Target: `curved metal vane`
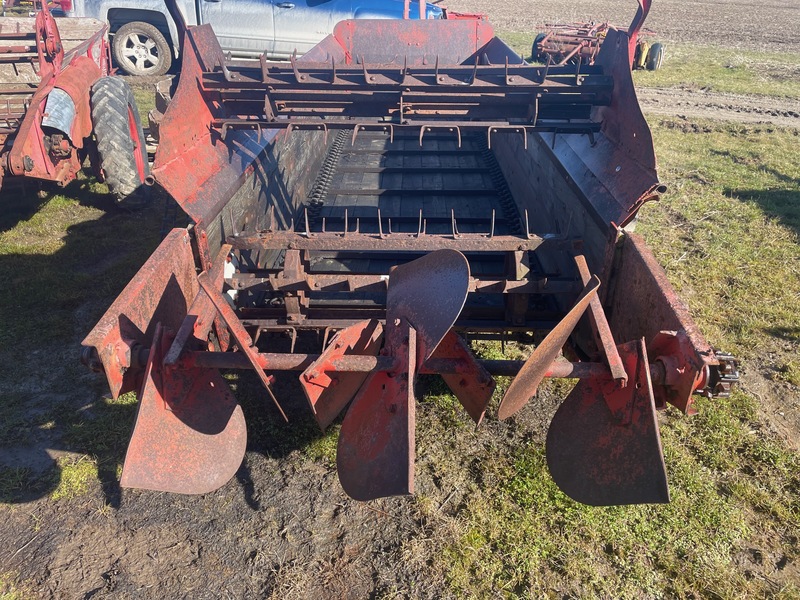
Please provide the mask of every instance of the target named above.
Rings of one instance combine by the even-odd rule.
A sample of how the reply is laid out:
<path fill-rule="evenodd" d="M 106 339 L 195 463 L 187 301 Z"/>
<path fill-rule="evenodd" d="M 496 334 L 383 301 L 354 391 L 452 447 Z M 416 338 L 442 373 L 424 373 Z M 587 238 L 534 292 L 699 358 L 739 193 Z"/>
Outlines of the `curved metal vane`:
<path fill-rule="evenodd" d="M 368 376 L 368 372 L 356 372 L 338 371 L 335 367 L 336 359 L 349 355 L 374 356 L 378 354 L 383 337 L 383 327 L 377 319 L 357 323 L 338 332 L 317 360 L 302 373 L 299 379 L 320 428 L 324 431 L 336 418 L 356 394 Z"/>
<path fill-rule="evenodd" d="M 414 382 L 418 365 L 431 356 L 457 319 L 466 300 L 469 284 L 469 265 L 462 253 L 451 250 L 440 250 L 398 267 L 391 271 L 387 296 L 386 342 L 381 354 L 396 358 L 396 366 L 392 371 L 372 373 L 361 387 L 344 419 L 338 443 L 337 470 L 342 487 L 348 495 L 357 500 L 367 500 L 388 496 L 414 493 L 415 411 Z"/>
<path fill-rule="evenodd" d="M 394 329 L 404 338 L 399 347 L 393 348 L 393 353 L 400 361 L 397 372 L 380 372 L 371 374 L 355 398 L 343 421 L 337 448 L 337 471 L 342 488 L 353 499 L 363 501 L 389 496 L 414 493 L 415 418 L 415 401 L 413 389 L 416 363 L 416 337 L 414 329 L 407 326 Z"/>
<path fill-rule="evenodd" d="M 571 310 L 534 350 L 508 388 L 498 409 L 498 417 L 504 420 L 518 412 L 535 394 L 548 369 L 556 358 L 599 288 L 600 282 L 598 276 L 593 276 Z"/>
<path fill-rule="evenodd" d="M 546 443 L 547 462 L 553 479 L 566 494 L 578 502 L 598 506 L 669 502 L 669 493 L 648 362 L 644 340 L 618 346 L 632 384 L 620 388 L 610 380 L 585 379 L 580 381 L 558 409 L 549 428 Z"/>
<path fill-rule="evenodd" d="M 397 324 L 397 319 L 406 319 L 418 332 L 418 355 L 420 364 L 428 359 L 458 318 L 467 298 L 470 275 L 469 263 L 462 252 L 446 249 L 433 252 L 413 261 L 397 267 L 391 271 L 387 299 L 387 335 L 390 327 Z"/>
<path fill-rule="evenodd" d="M 195 368 L 178 372 L 162 368 L 162 359 L 171 342 L 158 323 L 149 356 L 142 388 L 139 394 L 139 405 L 133 432 L 127 451 L 120 486 L 188 494 L 201 494 L 213 491 L 224 485 L 237 472 L 245 453 L 247 437 L 245 420 L 242 411 L 218 370 Z"/>

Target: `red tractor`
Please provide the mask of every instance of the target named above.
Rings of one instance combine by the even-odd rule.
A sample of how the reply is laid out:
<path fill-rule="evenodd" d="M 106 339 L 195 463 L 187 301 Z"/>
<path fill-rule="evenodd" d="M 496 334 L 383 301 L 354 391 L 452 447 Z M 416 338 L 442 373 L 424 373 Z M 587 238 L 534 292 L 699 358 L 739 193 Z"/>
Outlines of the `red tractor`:
<path fill-rule="evenodd" d="M 0 101 L 0 186 L 10 177 L 52 181 L 63 187 L 75 178 L 89 156 L 96 175 L 106 182 L 120 205 L 133 208 L 143 205 L 148 197 L 148 189 L 143 184 L 149 170 L 143 131 L 133 94 L 125 80 L 111 75 L 106 26 L 94 20 L 69 19 L 70 37 L 81 40 L 66 52 L 58 27 L 45 2 L 34 18 L 0 18 Z"/>

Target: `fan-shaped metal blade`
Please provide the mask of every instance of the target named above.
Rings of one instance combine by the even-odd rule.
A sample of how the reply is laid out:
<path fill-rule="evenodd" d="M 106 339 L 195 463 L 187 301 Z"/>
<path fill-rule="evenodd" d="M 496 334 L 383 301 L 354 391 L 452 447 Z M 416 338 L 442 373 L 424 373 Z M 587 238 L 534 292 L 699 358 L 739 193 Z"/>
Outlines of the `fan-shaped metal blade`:
<path fill-rule="evenodd" d="M 227 384 L 217 370 L 199 368 L 177 371 L 165 369 L 161 366 L 163 357 L 171 342 L 165 335 L 159 323 L 153 340 L 142 386 L 134 430 L 127 450 L 120 484 L 125 487 L 189 494 L 201 494 L 213 491 L 225 484 L 237 472 L 245 453 L 247 436 L 245 420 L 242 411 Z"/>
<path fill-rule="evenodd" d="M 571 310 L 534 350 L 508 388 L 498 409 L 498 418 L 506 419 L 518 412 L 535 394 L 538 386 L 544 378 L 547 371 L 558 355 L 597 291 L 600 284 L 599 278 L 593 276 Z"/>
<path fill-rule="evenodd" d="M 629 377 L 629 384 L 622 389 L 609 380 L 588 379 L 580 381 L 559 408 L 548 430 L 546 445 L 548 466 L 555 482 L 568 496 L 582 503 L 599 506 L 648 503 L 665 503 L 670 500 L 648 362 L 644 340 L 618 346 Z M 623 407 L 616 416 L 609 408 L 609 404 Z"/>

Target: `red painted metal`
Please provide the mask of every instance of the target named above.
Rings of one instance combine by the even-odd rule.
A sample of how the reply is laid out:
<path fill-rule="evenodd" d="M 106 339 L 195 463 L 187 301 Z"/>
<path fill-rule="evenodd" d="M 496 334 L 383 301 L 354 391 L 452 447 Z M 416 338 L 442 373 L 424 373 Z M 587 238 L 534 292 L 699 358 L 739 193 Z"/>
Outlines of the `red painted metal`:
<path fill-rule="evenodd" d="M 187 494 L 202 494 L 216 490 L 227 482 L 238 469 L 244 456 L 247 437 L 244 416 L 230 389 L 218 371 L 214 369 L 169 370 L 161 366 L 162 359 L 171 342 L 169 334 L 159 323 L 155 331 L 141 389 L 138 394 L 139 404 L 133 432 L 126 455 L 120 482 L 121 486 Z"/>
<path fill-rule="evenodd" d="M 24 105 L 24 116 L 20 113 L 16 118 L 22 117 L 16 130 L 6 132 L 2 140 L 0 163 L 4 176 L 21 176 L 53 181 L 63 186 L 73 180 L 82 167 L 80 153 L 84 146 L 84 140 L 90 138 L 93 128 L 91 120 L 90 91 L 93 84 L 101 77 L 109 74 L 110 65 L 109 50 L 106 38 L 107 27 L 103 27 L 88 39 L 65 54 L 55 21 L 44 3 L 36 16 L 34 31 L 38 60 L 39 85 L 32 97 Z M 60 89 L 68 94 L 75 107 L 75 116 L 70 131 L 52 135 L 41 128 L 47 97 L 55 89 Z"/>
<path fill-rule="evenodd" d="M 625 343 L 618 347 L 631 382 L 627 387 L 621 389 L 609 379 L 589 379 L 580 381 L 558 409 L 548 430 L 546 445 L 548 467 L 556 483 L 568 496 L 582 503 L 598 506 L 669 502 L 669 493 L 646 352 L 643 341 Z M 614 412 L 608 408 L 614 405 Z"/>
<path fill-rule="evenodd" d="M 336 361 L 346 356 L 377 356 L 383 340 L 383 326 L 378 320 L 372 320 L 358 323 L 337 333 L 323 352 L 300 376 L 300 382 L 317 421 L 322 430 L 326 429 L 354 397 L 365 381 L 368 372 L 346 371 L 337 366 Z"/>
<path fill-rule="evenodd" d="M 630 339 L 637 335 L 645 338 L 650 356 L 673 356 L 689 378 L 694 380 L 709 369 L 720 366 L 713 350 L 692 319 L 687 305 L 680 299 L 668 280 L 666 274 L 640 236 L 631 233 L 624 237 L 611 276 L 612 284 L 607 301 L 610 327 L 618 339 Z M 673 399 L 680 410 L 687 410 L 692 405 L 686 393 L 686 387 L 681 383 L 681 391 L 676 394 L 656 394 L 660 404 L 669 398 Z M 665 349 L 661 343 L 654 347 L 654 342 L 662 331 L 680 332 L 679 345 Z"/>
<path fill-rule="evenodd" d="M 354 499 L 365 500 L 394 495 L 413 493 L 414 467 L 415 398 L 413 388 L 418 366 L 431 357 L 458 317 L 468 294 L 469 268 L 465 258 L 460 252 L 441 250 L 395 268 L 390 275 L 387 299 L 386 343 L 382 353 L 397 359 L 396 367 L 390 371 L 371 374 L 355 398 L 342 424 L 337 451 L 337 469 L 343 489 Z"/>
<path fill-rule="evenodd" d="M 581 380 L 559 409 L 548 434 L 548 462 L 555 480 L 571 497 L 593 504 L 667 501 L 668 496 L 654 403 L 672 402 L 688 411 L 696 388 L 725 392 L 734 377 L 709 348 L 641 240 L 619 228 L 632 220 L 643 203 L 661 194 L 649 130 L 634 97 L 626 32 L 610 29 L 593 66 L 573 70 L 502 64 L 516 56 L 481 21 L 432 22 L 348 21 L 301 59 L 280 65 L 264 60 L 256 67 L 225 58 L 210 27 L 188 28 L 183 45 L 184 62 L 180 84 L 160 126 L 161 141 L 153 175 L 194 221 L 193 236 L 174 230 L 87 339 L 87 360 L 101 364 L 116 395 L 144 376 L 142 411 L 169 390 L 169 398 L 191 398 L 191 375 L 225 368 L 255 370 L 269 392 L 269 371 L 303 371 L 300 381 L 319 424 L 324 428 L 350 403 L 339 437 L 337 468 L 344 491 L 359 501 L 414 492 L 415 374 L 440 373 L 476 424 L 482 420 L 495 385 L 492 375 L 516 375 L 500 406 L 499 416 L 506 419 L 528 401 L 544 377 L 573 377 Z M 361 198 L 415 202 L 422 194 L 388 185 L 330 190 L 356 199 L 353 213 L 344 212 L 344 229 L 315 225 L 306 184 L 293 178 L 305 168 L 329 176 L 344 136 L 329 140 L 329 129 L 352 127 L 351 145 L 365 135 L 377 145 L 408 144 L 411 126 L 420 144 L 447 137 L 474 144 L 476 128 L 513 134 L 489 147 L 505 177 L 510 179 L 506 228 L 533 195 L 555 219 L 552 234 L 530 228 L 527 212 L 514 228 L 496 232 L 494 208 L 489 226 L 460 229 L 452 209 L 449 226 L 441 216 L 395 214 L 394 228 L 379 212 L 371 222 Z M 524 332 L 547 335 L 527 361 L 479 361 L 455 330 L 493 335 Z M 340 330 L 319 355 L 260 352 L 261 332 L 288 331 L 292 334 Z M 241 294 L 237 308 L 223 294 L 223 266 L 231 250 L 242 271 L 224 280 Z M 523 123 L 503 114 L 503 128 L 494 120 L 518 90 L 526 90 Z M 438 201 L 471 203 L 487 190 L 455 190 L 443 185 Z M 549 102 L 570 130 L 542 126 L 538 107 Z M 435 110 L 459 110 L 451 95 L 468 97 L 470 119 L 463 123 Z M 571 94 L 589 98 L 578 124 L 559 103 L 575 101 Z M 589 361 L 569 363 L 555 359 L 566 343 L 589 355 Z M 157 322 L 177 334 L 170 350 L 154 331 Z M 150 470 L 187 473 L 178 460 Z M 163 415 L 167 431 L 179 437 L 180 428 Z M 593 328 L 578 324 L 589 306 Z M 324 159 L 308 149 L 332 148 Z M 237 456 L 223 452 L 228 471 Z M 409 89 L 420 105 L 409 110 Z M 140 436 L 134 456 L 145 456 Z M 225 392 L 217 392 L 222 405 L 230 406 Z M 302 131 L 317 128 L 313 142 Z M 342 260 L 331 272 L 324 265 Z M 159 428 L 154 416 L 151 438 Z"/>
<path fill-rule="evenodd" d="M 153 342 L 157 323 L 176 332 L 186 316 L 188 307 L 199 291 L 189 234 L 184 230 L 176 229 L 170 232 L 104 315 L 92 331 L 82 342 L 84 346 L 95 349 L 107 378 L 113 397 L 140 388 L 137 380 L 141 375 L 141 364 L 137 370 L 135 360 L 137 347 L 150 348 Z"/>
<path fill-rule="evenodd" d="M 488 22 L 481 20 L 382 20 L 352 19 L 339 22 L 334 29 L 333 38 L 344 50 L 348 64 L 361 61 L 362 57 L 370 63 L 390 63 L 403 56 L 407 66 L 421 65 L 438 55 L 441 64 L 455 64 L 466 62 L 493 38 L 494 32 Z"/>
<path fill-rule="evenodd" d="M 451 329 L 437 346 L 430 359 L 424 362 L 418 372 L 422 374 L 431 373 L 439 373 L 467 412 L 477 425 L 481 423 L 485 415 L 486 409 L 494 391 L 496 383 L 484 366 L 475 358 L 466 342 L 456 332 Z M 431 368 L 427 365 L 437 364 L 441 365 L 441 361 L 453 361 L 455 373 L 446 373 L 441 367 Z"/>
<path fill-rule="evenodd" d="M 416 330 L 404 319 L 399 325 L 387 326 L 387 345 L 397 362 L 394 371 L 371 373 L 353 401 L 343 421 L 337 448 L 337 473 L 343 489 L 353 499 L 364 501 L 388 496 L 410 494 L 414 492 L 415 415 L 414 379 L 416 374 Z"/>
<path fill-rule="evenodd" d="M 205 293 L 229 329 L 237 343 L 239 351 L 244 353 L 268 394 L 284 420 L 288 422 L 287 417 L 271 388 L 271 382 L 258 362 L 257 352 L 254 348 L 254 343 L 249 334 L 238 319 L 233 309 L 219 290 L 214 285 L 208 274 L 204 272 L 198 275 L 198 282 Z"/>
<path fill-rule="evenodd" d="M 590 319 L 597 343 L 603 354 L 615 380 L 623 387 L 627 384 L 627 374 L 617 350 L 605 313 L 598 295 L 594 295 L 590 303 Z M 583 284 L 588 285 L 591 280 L 591 274 L 584 255 L 576 254 L 575 259 Z"/>
<path fill-rule="evenodd" d="M 705 365 L 702 369 L 698 370 L 696 365 L 689 359 L 696 353 L 691 341 L 684 331 L 661 331 L 649 342 L 648 349 L 655 362 L 663 366 L 665 377 L 664 385 L 655 389 L 656 406 L 663 409 L 668 402 L 689 416 L 698 413 L 693 405 L 694 401 L 693 396 L 695 391 L 705 386 L 709 376 L 709 366 Z"/>
<path fill-rule="evenodd" d="M 534 54 L 538 54 L 542 61 L 546 55 L 548 60 L 560 65 L 579 60 L 587 64 L 594 64 L 609 32 L 614 30 L 623 32 L 624 28 L 612 25 L 607 22 L 597 23 L 592 22 L 549 25 L 544 26 L 545 31 L 543 37 L 537 37 Z M 637 12 L 627 29 L 628 43 L 628 60 L 629 68 L 634 68 L 634 62 L 637 46 L 645 35 L 653 35 L 652 31 L 646 30 L 642 27 L 652 4 L 652 0 L 638 0 Z"/>
<path fill-rule="evenodd" d="M 507 390 L 498 410 L 498 417 L 505 420 L 517 413 L 536 393 L 538 386 L 544 378 L 547 371 L 560 352 L 585 311 L 596 294 L 600 284 L 599 280 L 595 275 L 586 286 L 583 292 L 569 312 L 535 349 Z"/>

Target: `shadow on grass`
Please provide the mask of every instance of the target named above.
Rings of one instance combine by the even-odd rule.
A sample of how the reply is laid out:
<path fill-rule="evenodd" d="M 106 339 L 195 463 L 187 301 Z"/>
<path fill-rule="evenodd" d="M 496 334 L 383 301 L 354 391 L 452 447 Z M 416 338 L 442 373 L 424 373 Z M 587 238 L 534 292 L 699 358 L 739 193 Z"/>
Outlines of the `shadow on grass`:
<path fill-rule="evenodd" d="M 116 477 L 135 412 L 135 402 L 101 399 L 103 379 L 88 378 L 80 362 L 80 341 L 157 245 L 161 206 L 154 205 L 137 214 L 119 211 L 113 198 L 99 190 L 92 180 L 83 179 L 40 199 L 37 186 L 5 190 L 0 221 L 0 306 L 0 502 L 25 502 L 47 495 L 60 485 L 71 455 L 89 455 L 94 461 L 108 504 L 118 504 L 119 492 Z"/>
<path fill-rule="evenodd" d="M 0 239 L 0 279 L 8 284 L 0 288 L 0 502 L 20 504 L 61 491 L 73 458 L 90 456 L 92 470 L 83 469 L 97 477 L 107 506 L 118 507 L 122 498 L 118 479 L 138 406 L 133 393 L 111 400 L 104 376 L 89 374 L 80 362 L 80 342 L 159 244 L 163 198 L 141 213 L 125 213 L 117 209 L 112 199 L 93 192 L 89 181 L 66 188 L 60 197 L 38 200 L 35 189 L 14 200 L 13 209 L 3 216 L 2 226 L 14 235 Z M 247 419 L 248 451 L 274 458 L 285 457 L 323 437 L 309 409 L 295 372 L 279 376 L 274 390 L 291 422 L 285 424 L 253 372 L 238 372 L 229 376 Z M 247 460 L 235 475 L 250 508 L 260 508 Z M 289 341 L 266 339 L 272 352 Z M 99 214 L 76 208 L 76 203 L 103 211 Z"/>
<path fill-rule="evenodd" d="M 773 178 L 780 187 L 753 189 L 741 189 L 729 187 L 723 188 L 723 192 L 726 196 L 738 199 L 757 203 L 767 216 L 771 217 L 800 234 L 800 179 L 793 177 L 764 164 L 759 164 L 757 167 L 759 172 L 766 174 Z M 710 152 L 714 155 L 726 158 L 737 164 L 741 164 L 744 159 L 730 152 L 711 149 Z"/>

